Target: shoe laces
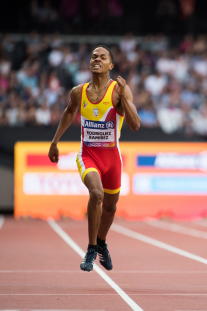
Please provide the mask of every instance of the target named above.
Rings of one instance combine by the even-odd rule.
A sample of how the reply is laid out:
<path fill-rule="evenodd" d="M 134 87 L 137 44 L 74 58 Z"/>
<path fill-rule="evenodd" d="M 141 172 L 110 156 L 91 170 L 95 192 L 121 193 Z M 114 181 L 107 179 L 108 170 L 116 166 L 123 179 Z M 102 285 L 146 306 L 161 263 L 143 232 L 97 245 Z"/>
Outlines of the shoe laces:
<path fill-rule="evenodd" d="M 108 259 L 111 261 L 110 255 L 108 249 L 107 248 L 107 244 L 104 248 L 100 248 L 103 250 L 101 251 L 103 252 L 99 253 L 99 257 L 101 260 Z"/>

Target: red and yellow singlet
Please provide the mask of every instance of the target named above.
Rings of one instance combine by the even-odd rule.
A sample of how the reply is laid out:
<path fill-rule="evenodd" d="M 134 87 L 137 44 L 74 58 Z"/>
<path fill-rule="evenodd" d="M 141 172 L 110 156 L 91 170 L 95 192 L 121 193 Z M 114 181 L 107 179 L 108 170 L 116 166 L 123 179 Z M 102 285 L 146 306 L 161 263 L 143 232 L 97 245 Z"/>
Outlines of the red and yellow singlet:
<path fill-rule="evenodd" d="M 91 171 L 97 171 L 101 178 L 104 190 L 104 192 L 112 194 L 120 192 L 121 182 L 122 161 L 119 147 L 119 139 L 124 117 L 123 115 L 118 114 L 113 104 L 113 92 L 117 81 L 112 81 L 108 87 L 101 101 L 97 103 L 92 103 L 89 99 L 87 93 L 88 82 L 82 86 L 81 104 L 80 108 L 81 116 L 81 130 L 82 134 L 81 141 L 81 148 L 77 156 L 77 166 L 83 182 L 87 173 Z"/>

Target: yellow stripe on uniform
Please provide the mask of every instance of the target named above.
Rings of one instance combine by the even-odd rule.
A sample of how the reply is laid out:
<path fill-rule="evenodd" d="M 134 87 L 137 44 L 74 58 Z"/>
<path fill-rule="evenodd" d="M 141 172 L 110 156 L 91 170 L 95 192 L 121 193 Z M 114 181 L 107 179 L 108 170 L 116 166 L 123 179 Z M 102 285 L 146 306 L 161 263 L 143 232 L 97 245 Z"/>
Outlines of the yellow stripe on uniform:
<path fill-rule="evenodd" d="M 84 184 L 84 179 L 87 173 L 94 171 L 98 173 L 99 174 L 98 170 L 94 168 L 89 168 L 85 170 L 82 176 L 82 180 Z"/>
<path fill-rule="evenodd" d="M 119 192 L 121 188 L 120 186 L 120 188 L 113 190 L 108 189 L 104 189 L 104 192 L 110 194 L 115 194 Z"/>
<path fill-rule="evenodd" d="M 79 157 L 79 152 L 76 158 L 76 161 L 78 169 L 78 170 L 81 176 L 82 171 L 82 167 L 80 163 L 79 159 L 78 155 Z"/>

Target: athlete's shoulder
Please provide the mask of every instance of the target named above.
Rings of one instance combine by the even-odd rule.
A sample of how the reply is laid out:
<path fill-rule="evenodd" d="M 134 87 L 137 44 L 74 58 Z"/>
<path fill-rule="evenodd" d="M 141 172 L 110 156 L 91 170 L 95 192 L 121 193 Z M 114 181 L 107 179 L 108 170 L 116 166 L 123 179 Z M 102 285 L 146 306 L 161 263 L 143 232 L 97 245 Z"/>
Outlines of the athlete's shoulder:
<path fill-rule="evenodd" d="M 82 93 L 81 92 L 81 91 L 84 84 L 80 84 L 80 85 L 73 87 L 71 91 L 71 96 L 76 96 Z"/>
<path fill-rule="evenodd" d="M 79 103 L 81 98 L 82 88 L 84 84 L 80 84 L 80 85 L 73 87 L 70 93 L 70 98 L 71 96 L 72 101 L 77 102 Z"/>

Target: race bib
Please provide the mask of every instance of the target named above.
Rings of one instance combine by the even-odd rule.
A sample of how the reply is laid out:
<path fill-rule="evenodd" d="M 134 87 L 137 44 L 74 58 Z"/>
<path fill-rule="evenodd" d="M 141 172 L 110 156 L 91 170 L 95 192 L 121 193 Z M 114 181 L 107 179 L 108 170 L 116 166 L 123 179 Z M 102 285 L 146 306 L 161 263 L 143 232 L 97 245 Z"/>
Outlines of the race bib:
<path fill-rule="evenodd" d="M 84 142 L 86 146 L 91 147 L 114 147 L 115 145 L 115 134 L 114 121 L 103 122 L 99 121 L 93 121 L 85 120 L 84 125 Z"/>

